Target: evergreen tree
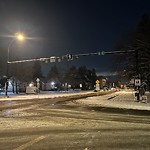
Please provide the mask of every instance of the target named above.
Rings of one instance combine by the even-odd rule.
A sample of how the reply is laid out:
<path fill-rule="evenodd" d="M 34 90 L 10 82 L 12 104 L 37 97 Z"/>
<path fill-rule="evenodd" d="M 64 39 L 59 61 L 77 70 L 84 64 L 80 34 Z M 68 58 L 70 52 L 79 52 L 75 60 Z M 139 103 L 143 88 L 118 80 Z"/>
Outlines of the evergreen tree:
<path fill-rule="evenodd" d="M 31 63 L 27 64 L 29 63 L 17 63 L 15 64 L 10 64 L 9 67 L 9 73 L 10 77 L 16 78 L 17 79 L 22 82 L 26 82 L 31 80 L 32 78 L 32 68 Z"/>
<path fill-rule="evenodd" d="M 143 81 L 146 80 L 148 81 L 146 82 L 150 85 L 150 44 L 150 18 L 148 14 L 144 14 L 141 18 L 139 23 L 134 32 L 127 34 L 126 38 L 123 38 L 121 42 L 118 44 L 116 48 L 120 50 L 135 50 L 135 52 L 125 55 L 119 55 L 119 57 L 116 57 L 116 58 L 118 62 L 119 66 L 118 70 L 120 70 L 119 78 L 123 80 L 123 78 L 130 79 L 139 75 Z M 125 79 L 124 81 L 126 81 Z"/>
<path fill-rule="evenodd" d="M 66 73 L 65 77 L 65 81 L 72 86 L 73 89 L 78 88 L 80 88 L 80 84 L 82 84 L 82 88 L 83 90 L 90 89 L 94 89 L 95 82 L 97 77 L 96 74 L 95 69 L 90 70 L 85 67 L 86 66 L 82 66 L 78 68 L 74 67 L 76 66 L 71 66 L 73 67 L 70 67 L 68 71 Z"/>
<path fill-rule="evenodd" d="M 42 72 L 42 70 L 40 69 L 42 69 L 41 66 L 40 62 L 38 61 L 36 61 L 33 66 L 33 79 L 39 78 L 43 77 Z"/>
<path fill-rule="evenodd" d="M 5 49 L 4 48 L 0 48 L 0 75 L 1 77 L 5 75 L 6 75 L 6 71 L 7 59 L 7 54 Z"/>
<path fill-rule="evenodd" d="M 78 88 L 79 88 L 79 84 L 80 84 L 78 79 L 77 68 L 75 66 L 71 66 L 73 67 L 70 67 L 68 71 L 66 72 L 65 77 L 65 81 L 72 86 L 73 89 Z"/>
<path fill-rule="evenodd" d="M 54 67 L 53 65 L 48 73 L 47 78 L 50 79 L 55 79 L 59 80 L 60 78 L 60 74 L 56 65 L 54 65 Z"/>

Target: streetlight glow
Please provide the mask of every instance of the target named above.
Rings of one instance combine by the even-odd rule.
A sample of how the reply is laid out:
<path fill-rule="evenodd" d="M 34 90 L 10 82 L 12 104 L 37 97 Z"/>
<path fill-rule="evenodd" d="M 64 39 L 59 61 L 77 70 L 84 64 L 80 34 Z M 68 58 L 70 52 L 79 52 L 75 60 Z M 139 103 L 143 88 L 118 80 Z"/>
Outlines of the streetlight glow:
<path fill-rule="evenodd" d="M 24 34 L 20 33 L 16 33 L 16 36 L 15 36 L 19 41 L 23 41 L 25 38 Z"/>

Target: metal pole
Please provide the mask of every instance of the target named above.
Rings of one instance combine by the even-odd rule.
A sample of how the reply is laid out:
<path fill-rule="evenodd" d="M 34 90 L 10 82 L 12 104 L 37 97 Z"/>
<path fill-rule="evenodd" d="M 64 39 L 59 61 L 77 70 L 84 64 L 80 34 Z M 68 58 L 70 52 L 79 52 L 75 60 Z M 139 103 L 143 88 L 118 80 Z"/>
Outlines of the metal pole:
<path fill-rule="evenodd" d="M 138 79 L 140 78 L 139 73 L 139 59 L 138 61 L 139 55 L 139 49 L 137 49 L 135 50 L 136 64 L 136 72 Z M 141 87 L 137 86 L 137 101 L 140 101 L 139 88 Z"/>
<path fill-rule="evenodd" d="M 9 77 L 9 59 L 10 55 L 9 57 L 10 53 L 10 47 L 15 40 L 14 38 L 13 40 L 11 40 L 8 46 L 7 53 L 7 60 L 6 73 L 7 78 L 5 86 L 5 95 L 8 96 L 7 91 L 8 93 L 8 89 L 9 83 L 8 81 Z"/>

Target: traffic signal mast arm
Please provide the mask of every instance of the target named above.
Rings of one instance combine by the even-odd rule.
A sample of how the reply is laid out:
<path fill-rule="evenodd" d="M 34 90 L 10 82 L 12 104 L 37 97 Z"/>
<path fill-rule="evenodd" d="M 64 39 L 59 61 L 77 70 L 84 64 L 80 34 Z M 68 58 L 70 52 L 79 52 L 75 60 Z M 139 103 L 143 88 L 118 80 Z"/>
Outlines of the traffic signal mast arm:
<path fill-rule="evenodd" d="M 120 54 L 131 53 L 135 53 L 135 50 L 129 50 L 125 51 L 113 51 L 107 52 L 109 51 L 104 52 L 104 54 Z"/>
<path fill-rule="evenodd" d="M 15 61 L 11 61 L 7 62 L 10 64 L 21 63 L 27 62 L 40 61 L 45 61 L 50 58 L 39 58 L 37 59 L 31 59 L 21 60 Z"/>
<path fill-rule="evenodd" d="M 63 56 L 57 57 L 58 56 L 54 56 L 47 58 L 43 58 L 31 59 L 21 60 L 15 61 L 11 61 L 7 62 L 10 64 L 21 63 L 27 62 L 40 61 L 48 62 L 49 60 L 51 63 L 50 59 L 51 61 L 51 58 L 58 60 L 59 62 L 64 60 L 65 59 L 69 60 L 73 60 L 74 57 L 77 58 L 84 56 L 92 56 L 99 55 L 97 56 L 108 54 L 120 54 L 131 53 L 135 53 L 136 50 L 129 50 L 125 51 L 101 51 L 93 53 L 89 53 L 77 54 L 72 55 L 74 54 L 68 54 Z M 54 60 L 53 62 L 55 62 Z"/>

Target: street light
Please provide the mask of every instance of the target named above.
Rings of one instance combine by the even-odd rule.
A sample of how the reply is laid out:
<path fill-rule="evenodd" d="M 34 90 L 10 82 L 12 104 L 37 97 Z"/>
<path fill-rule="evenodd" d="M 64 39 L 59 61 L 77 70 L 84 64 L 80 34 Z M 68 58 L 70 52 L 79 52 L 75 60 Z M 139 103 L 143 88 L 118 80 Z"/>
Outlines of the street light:
<path fill-rule="evenodd" d="M 14 37 L 10 42 L 8 46 L 7 53 L 7 64 L 9 64 L 9 60 L 10 48 L 14 41 L 16 41 L 16 40 L 21 42 L 24 41 L 25 37 L 23 33 L 16 33 Z M 7 71 L 7 76 L 8 74 L 8 69 Z"/>
<path fill-rule="evenodd" d="M 24 41 L 25 37 L 23 33 L 16 33 L 14 37 L 10 42 L 8 46 L 7 53 L 7 63 L 6 72 L 7 76 L 6 87 L 6 91 L 5 95 L 7 96 L 8 87 L 8 83 L 9 69 L 9 63 L 10 63 L 9 59 L 10 55 L 9 57 L 10 53 L 10 48 L 13 43 L 13 42 L 17 40 L 18 41 Z"/>
<path fill-rule="evenodd" d="M 15 35 L 16 39 L 20 40 L 18 41 L 23 41 L 25 39 L 25 35 L 22 33 L 16 33 Z"/>

